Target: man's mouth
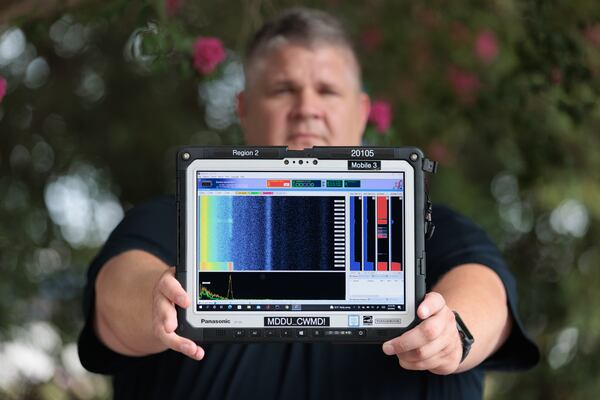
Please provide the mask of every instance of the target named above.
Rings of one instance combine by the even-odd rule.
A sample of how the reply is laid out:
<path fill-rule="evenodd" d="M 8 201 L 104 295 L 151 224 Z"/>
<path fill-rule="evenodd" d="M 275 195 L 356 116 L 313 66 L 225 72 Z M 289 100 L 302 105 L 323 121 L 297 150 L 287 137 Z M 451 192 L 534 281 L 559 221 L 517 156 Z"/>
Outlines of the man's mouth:
<path fill-rule="evenodd" d="M 311 129 L 307 127 L 297 127 L 296 129 L 290 130 L 287 139 L 287 143 L 290 149 L 299 149 L 306 148 L 314 146 L 322 146 L 328 144 L 327 140 L 327 134 L 320 130 L 315 129 Z"/>
<path fill-rule="evenodd" d="M 314 139 L 323 139 L 324 135 L 312 132 L 294 132 L 289 136 L 291 140 Z"/>

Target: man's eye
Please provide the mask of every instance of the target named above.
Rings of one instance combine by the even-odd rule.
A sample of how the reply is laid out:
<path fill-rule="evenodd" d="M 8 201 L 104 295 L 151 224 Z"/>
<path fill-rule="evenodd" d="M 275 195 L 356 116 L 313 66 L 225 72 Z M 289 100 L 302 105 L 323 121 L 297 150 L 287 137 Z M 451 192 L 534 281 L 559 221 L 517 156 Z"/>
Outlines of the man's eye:
<path fill-rule="evenodd" d="M 331 88 L 322 88 L 320 91 L 321 94 L 324 95 L 338 95 L 338 93 L 335 89 Z"/>
<path fill-rule="evenodd" d="M 278 95 L 281 94 L 286 94 L 294 92 L 292 91 L 294 90 L 290 87 L 286 87 L 277 87 L 272 90 L 272 94 Z"/>

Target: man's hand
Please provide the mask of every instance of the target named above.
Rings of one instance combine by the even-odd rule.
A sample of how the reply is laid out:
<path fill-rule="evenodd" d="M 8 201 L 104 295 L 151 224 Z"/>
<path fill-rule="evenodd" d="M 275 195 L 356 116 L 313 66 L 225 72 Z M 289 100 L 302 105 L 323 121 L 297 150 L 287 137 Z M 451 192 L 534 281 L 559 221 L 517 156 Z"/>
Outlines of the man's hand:
<path fill-rule="evenodd" d="M 129 250 L 109 259 L 101 269 L 96 280 L 96 297 L 94 327 L 99 339 L 108 347 L 118 353 L 129 356 L 144 356 L 158 353 L 171 349 L 197 360 L 203 359 L 204 350 L 188 339 L 179 336 L 174 332 L 177 326 L 177 315 L 175 305 L 185 308 L 190 306 L 191 300 L 174 276 L 175 268 L 171 268 L 156 256 L 142 250 Z"/>
<path fill-rule="evenodd" d="M 462 355 L 462 345 L 457 328 L 454 314 L 448 307 L 444 298 L 441 294 L 434 292 L 429 292 L 417 310 L 417 315 L 422 321 L 417 326 L 398 337 L 384 343 L 382 347 L 385 354 L 398 356 L 400 367 L 409 370 L 427 370 L 440 375 L 447 375 L 457 371 Z"/>
<path fill-rule="evenodd" d="M 159 278 L 153 290 L 153 302 L 152 311 L 153 331 L 155 335 L 163 344 L 169 348 L 196 360 L 201 360 L 204 356 L 204 351 L 201 347 L 196 345 L 193 341 L 180 336 L 175 333 L 177 326 L 177 316 L 175 304 L 183 308 L 190 307 L 190 301 L 187 294 L 180 284 L 174 276 L 175 268 L 173 267 L 165 271 Z"/>

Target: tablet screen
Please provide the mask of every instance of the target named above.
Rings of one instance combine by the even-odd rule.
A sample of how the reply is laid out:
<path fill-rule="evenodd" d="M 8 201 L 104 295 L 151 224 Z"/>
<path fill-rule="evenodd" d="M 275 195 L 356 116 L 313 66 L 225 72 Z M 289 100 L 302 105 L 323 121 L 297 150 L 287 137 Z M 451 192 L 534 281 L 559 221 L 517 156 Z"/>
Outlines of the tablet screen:
<path fill-rule="evenodd" d="M 195 171 L 196 192 L 195 211 L 195 272 L 197 278 L 195 288 L 196 311 L 204 314 L 206 324 L 219 323 L 211 320 L 211 315 L 225 315 L 260 314 L 261 318 L 236 318 L 237 327 L 303 325 L 294 315 L 327 319 L 322 321 L 307 321 L 306 326 L 368 327 L 373 324 L 373 316 L 385 312 L 402 312 L 406 310 L 404 176 L 404 172 L 326 172 Z"/>

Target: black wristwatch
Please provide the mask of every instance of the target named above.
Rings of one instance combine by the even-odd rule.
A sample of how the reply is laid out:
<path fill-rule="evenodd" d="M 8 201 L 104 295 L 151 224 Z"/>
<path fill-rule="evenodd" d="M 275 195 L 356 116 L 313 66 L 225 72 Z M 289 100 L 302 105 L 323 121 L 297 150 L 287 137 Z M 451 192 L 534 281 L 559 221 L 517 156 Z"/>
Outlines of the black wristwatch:
<path fill-rule="evenodd" d="M 461 340 L 463 350 L 461 359 L 459 363 L 462 363 L 468 355 L 473 343 L 474 343 L 474 339 L 472 335 L 458 313 L 455 311 L 453 311 L 455 317 L 457 329 Z"/>

